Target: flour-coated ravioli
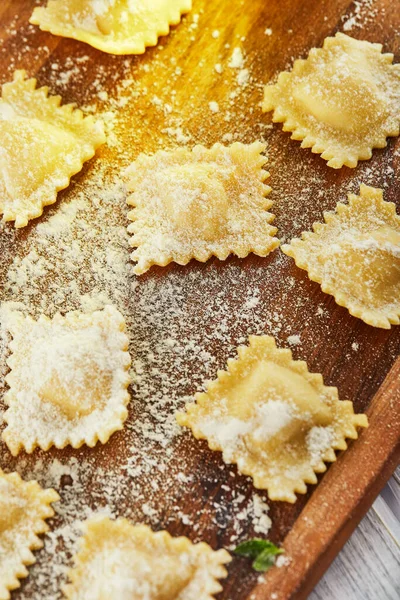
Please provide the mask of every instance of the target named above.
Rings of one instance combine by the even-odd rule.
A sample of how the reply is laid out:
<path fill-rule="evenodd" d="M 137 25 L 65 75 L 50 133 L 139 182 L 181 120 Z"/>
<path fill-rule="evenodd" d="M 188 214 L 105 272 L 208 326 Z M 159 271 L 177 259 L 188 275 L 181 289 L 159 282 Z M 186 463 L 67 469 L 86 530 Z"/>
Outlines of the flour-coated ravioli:
<path fill-rule="evenodd" d="M 61 96 L 48 96 L 48 87 L 36 88 L 36 79 L 26 79 L 25 71 L 16 71 L 12 82 L 3 85 L 0 103 L 0 209 L 4 221 L 15 221 L 16 228 L 26 226 L 29 220 L 39 217 L 43 212 L 43 207 L 55 203 L 58 191 L 68 187 L 71 177 L 82 169 L 83 163 L 93 157 L 97 148 L 106 142 L 102 124 L 94 121 L 92 116 L 84 118 L 82 112 L 74 109 L 72 105 L 60 106 Z"/>
<path fill-rule="evenodd" d="M 180 23 L 182 14 L 192 10 L 192 0 L 49 0 L 46 7 L 38 7 L 34 9 L 30 22 L 39 26 L 42 30 L 49 31 L 53 34 L 76 39 L 87 43 L 100 50 L 113 54 L 143 54 L 147 46 L 156 46 L 159 36 L 169 34 L 170 26 Z"/>
<path fill-rule="evenodd" d="M 7 362 L 11 371 L 5 379 L 10 388 L 4 398 L 8 408 L 4 416 L 7 426 L 2 435 L 3 439 L 14 456 L 22 449 L 30 454 L 37 446 L 47 451 L 53 444 L 59 449 L 71 444 L 75 449 L 84 444 L 94 446 L 98 440 L 105 444 L 114 432 L 122 428 L 127 414 L 130 357 L 124 319 L 117 309 L 111 306 L 107 306 L 102 310 L 87 314 L 74 311 L 62 316 L 58 313 L 51 319 L 43 315 L 36 321 L 17 312 L 9 325 L 13 338 L 9 345 L 12 353 Z"/>
<path fill-rule="evenodd" d="M 52 489 L 42 489 L 36 481 L 24 482 L 17 473 L 4 474 L 0 469 L 0 600 L 8 600 L 10 596 L 10 591 L 16 589 L 20 586 L 18 579 L 27 577 L 28 573 L 26 566 L 35 563 L 35 557 L 32 551 L 40 548 L 44 545 L 38 536 L 48 530 L 45 520 L 53 516 L 54 512 L 50 504 L 59 500 L 58 494 Z"/>
<path fill-rule="evenodd" d="M 274 217 L 268 210 L 273 203 L 266 197 L 271 189 L 263 183 L 269 174 L 263 169 L 266 159 L 261 153 L 266 145 L 256 142 L 250 145 L 235 143 L 227 147 L 216 143 L 210 150 L 198 144 L 191 150 L 182 147 L 171 151 L 159 151 L 152 156 L 141 154 L 127 170 L 128 190 L 132 192 L 127 203 L 135 208 L 127 215 L 133 222 L 127 229 L 132 234 L 131 245 L 136 248 L 132 254 L 132 259 L 137 262 L 134 271 L 139 275 L 154 265 L 164 266 L 173 261 L 185 265 L 193 258 L 205 263 L 213 254 L 224 261 L 231 252 L 242 258 L 253 252 L 260 256 L 266 256 L 280 244 L 274 236 L 277 229 L 270 224 Z"/>
<path fill-rule="evenodd" d="M 74 559 L 75 567 L 68 573 L 71 583 L 63 589 L 68 600 L 108 600 L 111 598 L 145 600 L 212 600 L 214 594 L 220 592 L 222 588 L 218 580 L 227 576 L 224 565 L 231 560 L 230 555 L 224 550 L 213 551 L 206 543 L 193 544 L 185 537 L 172 538 L 166 531 L 153 532 L 147 525 L 133 525 L 126 519 L 111 520 L 106 516 L 98 515 L 83 523 L 84 535 L 80 541 L 80 548 Z"/>
<path fill-rule="evenodd" d="M 384 148 L 387 143 L 386 137 L 399 135 L 400 113 L 400 64 L 392 64 L 393 54 L 382 54 L 382 45 L 354 39 L 339 32 L 335 37 L 326 38 L 322 49 L 312 48 L 306 60 L 295 60 L 292 71 L 280 73 L 276 85 L 266 85 L 263 106 L 263 111 L 273 111 L 273 122 L 283 122 L 283 130 L 292 132 L 292 139 L 302 140 L 301 146 L 321 155 L 331 168 L 339 168 L 343 166 L 356 167 L 358 160 L 371 158 L 373 148 Z"/>
<path fill-rule="evenodd" d="M 307 270 L 310 279 L 319 283 L 324 292 L 333 295 L 338 304 L 347 308 L 352 315 L 361 319 L 371 326 L 389 329 L 392 324 L 400 324 L 400 217 L 396 213 L 395 204 L 383 201 L 383 191 L 361 184 L 360 195 L 349 194 L 349 204 L 338 203 L 335 213 L 330 212 L 324 213 L 325 224 L 315 223 L 312 232 L 304 232 L 301 239 L 293 239 L 289 245 L 282 246 L 283 252 L 294 258 L 298 267 Z"/>
<path fill-rule="evenodd" d="M 194 403 L 186 404 L 186 411 L 177 414 L 178 423 L 191 429 L 196 439 L 207 439 L 210 449 L 222 451 L 225 463 L 236 463 L 239 471 L 252 477 L 256 488 L 266 489 L 271 500 L 295 502 L 297 493 L 306 493 L 306 483 L 317 484 L 316 474 L 326 471 L 325 462 L 336 461 L 335 450 L 347 449 L 346 438 L 358 438 L 356 426 L 367 427 L 367 416 L 354 414 L 352 401 L 339 401 L 337 388 L 325 386 L 321 375 L 309 373 L 305 362 L 293 360 L 289 349 L 277 349 L 274 339 L 269 336 L 249 336 L 249 346 L 238 347 L 238 360 L 229 359 L 227 371 L 218 371 L 218 380 L 207 382 L 207 392 L 196 394 Z"/>

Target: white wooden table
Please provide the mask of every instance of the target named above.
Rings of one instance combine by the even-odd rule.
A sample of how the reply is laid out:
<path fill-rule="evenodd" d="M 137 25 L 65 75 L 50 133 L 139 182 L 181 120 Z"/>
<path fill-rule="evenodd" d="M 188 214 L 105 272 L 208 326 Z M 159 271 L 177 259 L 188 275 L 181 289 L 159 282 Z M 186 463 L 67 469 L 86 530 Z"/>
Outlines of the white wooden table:
<path fill-rule="evenodd" d="M 400 600 L 400 467 L 396 472 L 331 566 L 310 596 L 308 600 Z"/>

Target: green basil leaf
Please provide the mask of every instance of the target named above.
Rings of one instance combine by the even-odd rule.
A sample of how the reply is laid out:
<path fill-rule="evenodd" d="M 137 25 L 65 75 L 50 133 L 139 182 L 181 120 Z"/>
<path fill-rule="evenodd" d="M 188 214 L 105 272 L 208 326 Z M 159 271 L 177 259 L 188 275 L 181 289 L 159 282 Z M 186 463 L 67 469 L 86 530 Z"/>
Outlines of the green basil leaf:
<path fill-rule="evenodd" d="M 252 558 L 256 558 L 263 552 L 267 550 L 273 554 L 281 553 L 280 549 L 274 544 L 268 540 L 258 538 L 254 538 L 238 545 L 234 551 L 234 553 L 238 555 Z"/>
<path fill-rule="evenodd" d="M 274 548 L 267 548 L 259 554 L 252 564 L 253 569 L 258 572 L 266 572 L 274 565 L 276 556 L 283 553 L 283 550 L 275 546 Z"/>
<path fill-rule="evenodd" d="M 234 553 L 240 556 L 250 557 L 251 558 L 255 558 L 266 548 L 266 544 L 271 543 L 266 540 L 255 538 L 253 539 L 249 540 L 241 543 L 235 548 Z"/>

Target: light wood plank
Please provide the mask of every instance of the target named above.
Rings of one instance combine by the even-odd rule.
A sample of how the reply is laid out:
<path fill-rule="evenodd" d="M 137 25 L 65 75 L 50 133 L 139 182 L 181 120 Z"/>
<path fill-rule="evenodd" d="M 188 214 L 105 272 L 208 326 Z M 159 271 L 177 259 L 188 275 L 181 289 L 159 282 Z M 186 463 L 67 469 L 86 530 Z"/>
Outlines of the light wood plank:
<path fill-rule="evenodd" d="M 387 530 L 378 518 L 375 512 L 371 509 L 333 563 L 325 575 L 310 595 L 308 600 L 341 600 L 345 599 L 358 600 L 397 600 L 400 596 L 400 550 Z"/>

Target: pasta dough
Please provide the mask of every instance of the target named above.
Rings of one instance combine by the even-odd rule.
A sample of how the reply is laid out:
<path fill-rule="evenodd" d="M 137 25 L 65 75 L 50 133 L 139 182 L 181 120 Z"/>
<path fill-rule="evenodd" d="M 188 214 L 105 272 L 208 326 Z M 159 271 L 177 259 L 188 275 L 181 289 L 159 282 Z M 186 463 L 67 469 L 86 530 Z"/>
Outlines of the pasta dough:
<path fill-rule="evenodd" d="M 102 124 L 94 121 L 92 116 L 84 118 L 80 110 L 74 110 L 72 105 L 60 106 L 61 96 L 48 96 L 48 87 L 36 88 L 36 79 L 26 79 L 25 71 L 15 71 L 13 82 L 4 84 L 0 101 L 0 213 L 5 221 L 14 221 L 17 228 L 26 226 L 29 220 L 40 216 L 43 212 L 43 207 L 55 203 L 58 191 L 68 187 L 71 177 L 82 169 L 83 163 L 93 157 L 97 148 L 106 142 Z"/>
<path fill-rule="evenodd" d="M 145 52 L 146 46 L 155 46 L 159 36 L 169 34 L 170 26 L 180 23 L 182 14 L 191 10 L 193 0 L 49 0 L 46 7 L 38 7 L 34 9 L 30 22 L 53 34 L 76 39 L 87 43 L 100 50 L 113 54 L 141 54 Z"/>
<path fill-rule="evenodd" d="M 113 306 L 106 306 L 104 310 L 85 315 L 76 311 L 67 313 L 65 317 L 58 314 L 52 319 L 42 316 L 36 321 L 29 317 L 24 318 L 18 312 L 10 327 L 13 338 L 10 347 L 13 353 L 8 360 L 11 371 L 6 380 L 11 389 L 4 395 L 8 408 L 4 416 L 7 426 L 2 437 L 13 455 L 17 455 L 21 448 L 30 453 L 38 446 L 44 450 L 53 445 L 60 449 L 69 444 L 76 448 L 83 444 L 94 446 L 98 440 L 105 444 L 114 432 L 121 429 L 127 417 L 127 405 L 130 399 L 127 389 L 130 379 L 128 373 L 130 362 L 124 318 Z"/>
<path fill-rule="evenodd" d="M 400 113 L 400 65 L 392 64 L 393 54 L 381 54 L 382 45 L 356 40 L 338 32 L 334 38 L 326 38 L 322 49 L 313 48 L 306 60 L 296 60 L 290 73 L 286 72 L 280 73 L 277 84 L 265 86 L 263 111 L 273 111 L 273 122 L 284 122 L 283 130 L 292 132 L 292 139 L 302 140 L 302 148 L 310 148 L 328 161 L 328 167 L 339 168 L 343 166 L 356 167 L 358 160 L 371 158 L 373 149 L 386 147 L 386 137 L 399 135 Z"/>
<path fill-rule="evenodd" d="M 261 154 L 266 145 L 256 142 L 250 145 L 235 143 L 228 147 L 216 143 L 210 150 L 198 145 L 191 150 L 181 148 L 169 152 L 159 151 L 153 156 L 140 155 L 127 171 L 128 189 L 133 192 L 128 199 L 128 204 L 135 207 L 128 215 L 133 222 L 127 230 L 133 234 L 131 242 L 136 249 L 132 254 L 132 259 L 137 261 L 134 271 L 141 275 L 154 264 L 164 266 L 172 261 L 185 265 L 193 258 L 205 263 L 213 254 L 223 261 L 231 252 L 242 258 L 253 252 L 260 256 L 265 256 L 278 246 L 279 242 L 274 236 L 277 229 L 270 224 L 274 216 L 267 211 L 273 203 L 265 197 L 271 189 L 263 183 L 269 174 L 261 168 L 267 160 Z"/>
<path fill-rule="evenodd" d="M 35 557 L 31 550 L 40 549 L 44 543 L 37 537 L 49 529 L 44 520 L 53 516 L 54 512 L 50 504 L 59 500 L 58 494 L 52 489 L 42 489 L 36 481 L 24 482 L 17 473 L 5 474 L 0 469 L 0 600 L 7 600 L 11 597 L 9 592 L 21 586 L 17 579 L 26 577 L 28 573 L 26 566 L 35 563 Z"/>
<path fill-rule="evenodd" d="M 217 580 L 226 577 L 227 573 L 223 565 L 231 560 L 230 555 L 224 550 L 213 551 L 206 543 L 193 544 L 185 537 L 173 538 L 165 531 L 154 532 L 145 525 L 132 525 L 125 519 L 110 520 L 108 517 L 99 515 L 83 523 L 84 534 L 79 552 L 75 557 L 75 568 L 70 571 L 71 584 L 66 586 L 65 595 L 70 600 L 84 600 L 90 596 L 91 600 L 107 600 L 111 598 L 145 600 L 207 600 L 223 589 Z"/>
<path fill-rule="evenodd" d="M 324 213 L 325 224 L 315 223 L 313 227 L 314 232 L 304 232 L 301 239 L 293 239 L 290 244 L 282 247 L 284 253 L 294 258 L 297 266 L 307 271 L 311 280 L 318 282 L 325 293 L 332 294 L 339 305 L 346 307 L 353 316 L 360 318 L 369 325 L 389 329 L 392 324 L 400 324 L 400 217 L 396 215 L 395 204 L 384 201 L 382 190 L 360 185 L 360 197 L 349 193 L 349 205 L 339 203 L 336 208 L 336 213 Z"/>
<path fill-rule="evenodd" d="M 367 427 L 366 415 L 355 415 L 351 401 L 339 401 L 336 388 L 324 386 L 321 374 L 310 374 L 304 361 L 293 361 L 290 350 L 277 348 L 271 336 L 249 336 L 250 346 L 238 348 L 239 360 L 228 360 L 228 371 L 219 371 L 217 380 L 208 383 L 207 392 L 195 394 L 195 403 L 186 404 L 186 412 L 178 413 L 177 418 L 179 424 L 190 428 L 197 439 L 207 439 L 210 449 L 222 451 L 225 463 L 236 463 L 240 472 L 252 477 L 256 488 L 266 489 L 271 500 L 295 502 L 296 498 L 295 492 L 306 493 L 306 483 L 317 483 L 316 474 L 326 471 L 325 461 L 332 462 L 336 460 L 335 450 L 347 449 L 345 438 L 357 438 L 356 426 Z"/>

